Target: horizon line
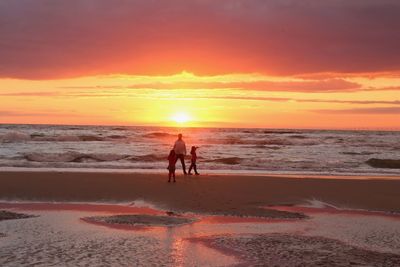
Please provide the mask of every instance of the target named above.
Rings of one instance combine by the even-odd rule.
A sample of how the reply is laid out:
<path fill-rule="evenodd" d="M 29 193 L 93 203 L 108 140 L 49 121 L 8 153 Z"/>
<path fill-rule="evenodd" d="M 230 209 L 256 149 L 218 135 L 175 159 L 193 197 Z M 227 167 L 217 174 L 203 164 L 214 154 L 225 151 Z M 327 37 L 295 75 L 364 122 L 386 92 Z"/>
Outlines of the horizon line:
<path fill-rule="evenodd" d="M 177 126 L 169 125 L 171 126 L 163 125 L 152 125 L 139 124 L 135 125 L 113 124 L 63 124 L 51 123 L 47 124 L 39 123 L 6 123 L 0 122 L 0 126 L 5 125 L 31 125 L 36 126 L 40 125 L 45 126 L 74 126 L 89 127 L 93 126 L 114 127 L 143 127 L 156 128 L 178 128 L 183 129 L 181 128 L 194 129 L 216 129 L 220 128 L 227 129 L 249 129 L 272 130 L 302 130 L 325 131 L 368 131 L 372 132 L 376 131 L 395 132 L 400 132 L 400 128 L 396 129 L 396 128 L 392 129 L 388 128 L 316 128 L 308 127 L 310 128 L 305 127 L 301 128 L 301 127 L 297 128 L 295 127 L 291 128 L 285 127 L 281 128 L 265 127 L 229 127 L 207 126 Z"/>

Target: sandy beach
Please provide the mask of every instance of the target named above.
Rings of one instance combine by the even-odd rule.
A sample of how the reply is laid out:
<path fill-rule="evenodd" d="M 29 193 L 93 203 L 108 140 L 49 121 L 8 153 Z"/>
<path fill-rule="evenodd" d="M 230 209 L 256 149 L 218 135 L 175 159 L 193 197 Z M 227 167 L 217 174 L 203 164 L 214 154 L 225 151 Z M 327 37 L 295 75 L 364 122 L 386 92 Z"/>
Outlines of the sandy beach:
<path fill-rule="evenodd" d="M 291 204 L 301 204 L 308 200 L 316 199 L 340 207 L 344 207 L 352 209 L 363 209 L 375 211 L 400 212 L 400 180 L 371 179 L 360 177 L 354 179 L 338 177 L 283 177 L 225 175 L 178 176 L 176 185 L 167 183 L 167 176 L 162 174 L 116 173 L 35 172 L 0 172 L 0 199 L 35 201 L 133 201 L 138 199 L 153 203 L 162 208 L 180 211 L 244 214 L 243 209 L 251 210 L 261 206 Z"/>
<path fill-rule="evenodd" d="M 177 183 L 167 183 L 166 175 L 129 173 L 41 172 L 0 172 L 0 265 L 5 266 L 47 266 L 51 265 L 66 266 L 251 266 L 269 265 L 290 266 L 398 266 L 400 262 L 400 197 L 398 180 L 367 177 L 289 177 L 225 175 L 177 176 Z"/>

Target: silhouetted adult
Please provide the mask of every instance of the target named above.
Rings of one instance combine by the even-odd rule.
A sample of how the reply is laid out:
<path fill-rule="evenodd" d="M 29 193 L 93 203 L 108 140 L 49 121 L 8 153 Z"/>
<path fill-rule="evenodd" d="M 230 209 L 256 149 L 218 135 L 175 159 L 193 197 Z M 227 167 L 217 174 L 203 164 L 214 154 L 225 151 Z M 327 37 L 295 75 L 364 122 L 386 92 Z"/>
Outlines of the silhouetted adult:
<path fill-rule="evenodd" d="M 173 148 L 175 152 L 176 156 L 176 162 L 179 158 L 180 159 L 183 171 L 183 172 L 186 176 L 185 160 L 185 156 L 187 152 L 185 143 L 182 139 L 182 134 L 179 134 L 178 136 L 178 140 L 176 140 L 176 141 Z"/>

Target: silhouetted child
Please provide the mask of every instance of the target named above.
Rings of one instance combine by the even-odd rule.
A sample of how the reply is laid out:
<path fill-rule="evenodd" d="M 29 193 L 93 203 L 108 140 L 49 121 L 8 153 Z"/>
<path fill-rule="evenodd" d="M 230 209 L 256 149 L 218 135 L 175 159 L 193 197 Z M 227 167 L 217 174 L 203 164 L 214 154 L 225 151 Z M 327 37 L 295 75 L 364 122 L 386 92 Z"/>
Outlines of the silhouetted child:
<path fill-rule="evenodd" d="M 197 156 L 196 151 L 198 147 L 194 146 L 192 146 L 190 154 L 191 154 L 191 164 L 189 168 L 189 172 L 188 170 L 189 175 L 191 175 L 191 172 L 192 168 L 193 168 L 196 175 L 200 175 L 199 174 L 197 171 L 196 160 L 197 162 Z"/>
<path fill-rule="evenodd" d="M 169 172 L 168 178 L 169 178 L 168 182 L 171 182 L 171 177 L 173 177 L 173 182 L 176 182 L 175 177 L 175 169 L 176 159 L 176 155 L 174 150 L 171 150 L 169 155 L 168 158 L 169 164 L 167 170 L 168 168 Z"/>

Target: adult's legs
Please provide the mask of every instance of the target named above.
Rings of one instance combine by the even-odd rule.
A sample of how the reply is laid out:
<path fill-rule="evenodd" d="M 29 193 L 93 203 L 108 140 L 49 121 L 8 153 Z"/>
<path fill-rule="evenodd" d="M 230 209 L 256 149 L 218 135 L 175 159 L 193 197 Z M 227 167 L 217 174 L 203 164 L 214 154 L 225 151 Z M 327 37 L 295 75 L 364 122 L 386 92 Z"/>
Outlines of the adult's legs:
<path fill-rule="evenodd" d="M 177 155 L 176 160 L 176 162 L 179 158 L 180 159 L 184 175 L 185 174 L 186 174 L 185 159 L 185 157 L 182 153 L 181 155 Z"/>
<path fill-rule="evenodd" d="M 184 155 L 180 155 L 180 160 L 182 165 L 183 173 L 186 174 L 185 158 L 185 156 Z"/>

